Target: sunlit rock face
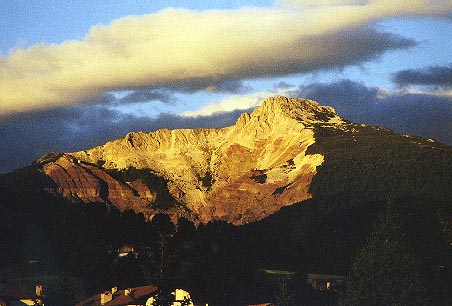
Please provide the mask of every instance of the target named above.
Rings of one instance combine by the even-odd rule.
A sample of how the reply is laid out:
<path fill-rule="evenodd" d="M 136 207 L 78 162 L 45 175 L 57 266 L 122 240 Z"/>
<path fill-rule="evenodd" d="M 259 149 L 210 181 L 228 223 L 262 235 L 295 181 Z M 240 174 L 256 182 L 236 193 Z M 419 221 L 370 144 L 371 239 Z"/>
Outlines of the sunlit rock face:
<path fill-rule="evenodd" d="M 289 99 L 284 97 L 268 98 L 250 114 L 243 113 L 234 126 L 218 129 L 195 129 L 159 130 L 148 133 L 129 133 L 125 137 L 88 150 L 65 154 L 54 161 L 45 164 L 42 169 L 59 186 L 56 191 L 67 197 L 86 202 L 103 202 L 121 209 L 133 209 L 151 218 L 155 213 L 165 211 L 174 218 L 185 216 L 197 222 L 207 222 L 213 220 L 224 220 L 238 225 L 258 220 L 278 210 L 282 207 L 310 198 L 309 187 L 317 167 L 324 161 L 321 154 L 306 155 L 307 148 L 315 142 L 313 124 L 340 125 L 344 123 L 332 108 L 321 106 L 316 102 L 304 99 Z M 178 204 L 164 208 L 157 203 L 160 191 L 138 180 L 124 181 L 109 174 L 114 170 L 123 170 L 131 167 L 150 170 L 153 174 L 166 182 L 166 199 Z"/>
<path fill-rule="evenodd" d="M 118 181 L 112 177 L 102 169 L 93 165 L 80 163 L 69 155 L 64 155 L 56 161 L 43 166 L 43 171 L 54 180 L 58 187 L 57 191 L 66 197 L 76 200 L 80 200 L 84 202 L 105 202 L 113 205 L 123 210 L 136 208 L 138 211 L 142 207 L 146 207 L 148 203 L 147 199 L 152 200 L 153 198 L 148 189 L 140 194 L 139 191 L 143 191 L 138 181 L 134 182 L 135 188 L 130 187 Z"/>

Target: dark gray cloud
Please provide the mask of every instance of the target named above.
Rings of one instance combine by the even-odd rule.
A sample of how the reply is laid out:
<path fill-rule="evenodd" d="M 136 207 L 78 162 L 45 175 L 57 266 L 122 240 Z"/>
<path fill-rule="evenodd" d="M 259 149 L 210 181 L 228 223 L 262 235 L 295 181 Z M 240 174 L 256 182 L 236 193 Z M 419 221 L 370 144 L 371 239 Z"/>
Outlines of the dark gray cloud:
<path fill-rule="evenodd" d="M 441 142 L 452 145 L 452 98 L 447 96 L 437 96 L 432 94 L 403 92 L 397 93 L 385 93 L 374 87 L 368 87 L 362 84 L 349 80 L 343 80 L 333 83 L 316 83 L 300 87 L 296 95 L 315 100 L 322 104 L 334 107 L 339 114 L 349 120 L 360 123 L 365 123 L 387 127 L 403 134 L 410 134 L 433 138 Z"/>
<path fill-rule="evenodd" d="M 252 89 L 249 87 L 244 85 L 242 80 L 242 76 L 237 76 L 237 80 L 230 77 L 222 78 L 189 78 L 181 80 L 164 83 L 159 86 L 159 88 L 175 92 L 190 93 L 195 93 L 201 91 L 217 92 L 228 93 L 244 93 L 249 91 Z"/>
<path fill-rule="evenodd" d="M 279 81 L 281 82 L 274 83 L 273 86 L 274 89 L 283 89 L 293 87 L 295 86 L 284 81 Z"/>
<path fill-rule="evenodd" d="M 387 32 L 382 32 L 372 27 L 365 26 L 334 32 L 325 35 L 304 37 L 302 41 L 293 42 L 293 53 L 284 58 L 275 55 L 272 59 L 272 64 L 256 63 L 254 72 L 252 67 L 244 66 L 245 71 L 241 73 L 246 76 L 247 74 L 260 77 L 269 76 L 267 77 L 284 76 L 293 73 L 302 73 L 341 68 L 377 59 L 387 51 L 405 49 L 415 46 L 418 42 Z"/>
<path fill-rule="evenodd" d="M 124 96 L 120 97 L 115 96 L 115 94 L 108 92 L 102 94 L 89 101 L 88 103 L 84 103 L 82 104 L 99 105 L 115 104 L 114 105 L 124 104 L 141 103 L 151 101 L 159 101 L 165 103 L 169 103 L 174 102 L 177 100 L 174 96 L 173 92 L 165 89 L 144 88 L 142 89 L 137 89 L 129 90 Z"/>
<path fill-rule="evenodd" d="M 117 100 L 115 96 L 111 93 L 104 93 L 96 97 L 87 103 L 83 103 L 85 104 L 89 104 L 93 105 L 100 104 L 106 104 L 113 103 Z"/>
<path fill-rule="evenodd" d="M 250 91 L 251 88 L 244 85 L 242 81 L 234 80 L 228 80 L 226 79 L 212 86 L 211 85 L 211 90 L 214 91 L 218 92 L 237 93 L 244 93 Z"/>
<path fill-rule="evenodd" d="M 415 69 L 403 70 L 395 73 L 393 79 L 397 84 L 402 85 L 432 85 L 448 87 L 452 87 L 452 64 L 448 66 L 435 66 L 422 69 Z"/>
<path fill-rule="evenodd" d="M 329 105 L 335 108 L 340 115 L 353 121 L 360 121 L 364 119 L 369 119 L 366 116 L 370 113 L 372 113 L 372 109 L 378 101 L 378 88 L 367 87 L 360 83 L 345 79 L 337 82 L 327 83 L 314 83 L 307 85 L 301 85 L 295 95 L 304 97 L 315 100 L 324 105 Z"/>
<path fill-rule="evenodd" d="M 93 100 L 90 104 L 113 104 L 117 105 L 124 104 L 141 103 L 151 101 L 159 101 L 165 103 L 173 103 L 177 101 L 177 98 L 173 95 L 177 92 L 188 93 L 194 93 L 202 91 L 225 93 L 232 93 L 236 94 L 249 92 L 252 88 L 244 85 L 243 80 L 223 79 L 218 80 L 205 78 L 198 78 L 196 79 L 188 79 L 181 82 L 171 82 L 155 88 L 138 88 L 132 89 L 125 96 L 117 97 L 111 93 L 105 93 Z"/>
<path fill-rule="evenodd" d="M 76 151 L 93 147 L 123 136 L 131 131 L 152 131 L 161 128 L 171 129 L 178 128 L 218 127 L 233 125 L 242 111 L 238 111 L 226 113 L 219 113 L 206 117 L 189 118 L 168 114 L 162 114 L 154 119 L 123 114 L 100 106 L 84 105 L 18 114 L 12 116 L 0 117 L 0 137 L 2 141 L 0 147 L 0 174 L 29 164 L 41 156 L 51 151 L 66 152 Z"/>
<path fill-rule="evenodd" d="M 141 90 L 135 90 L 123 97 L 116 100 L 115 103 L 120 104 L 136 103 L 140 103 L 149 101 L 154 100 L 160 101 L 166 103 L 168 103 L 176 101 L 171 92 L 153 89 L 143 89 Z"/>

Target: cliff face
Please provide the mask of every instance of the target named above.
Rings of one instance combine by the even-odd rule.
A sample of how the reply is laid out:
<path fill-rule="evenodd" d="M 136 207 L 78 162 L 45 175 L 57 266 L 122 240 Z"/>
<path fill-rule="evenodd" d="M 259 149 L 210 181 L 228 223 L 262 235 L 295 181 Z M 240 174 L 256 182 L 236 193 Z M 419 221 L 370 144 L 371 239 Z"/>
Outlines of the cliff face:
<path fill-rule="evenodd" d="M 307 148 L 315 142 L 313 124 L 340 126 L 343 122 L 333 109 L 305 99 L 290 99 L 279 97 L 266 100 L 250 114 L 243 113 L 234 126 L 221 129 L 194 129 L 160 130 L 149 133 L 129 133 L 125 137 L 88 150 L 65 154 L 43 164 L 43 172 L 53 179 L 58 187 L 56 191 L 64 196 L 86 202 L 103 202 L 117 207 L 121 210 L 133 209 L 150 217 L 157 212 L 165 211 L 174 217 L 185 216 L 195 221 L 206 222 L 218 219 L 240 224 L 260 219 L 288 205 L 310 198 L 308 189 L 317 167 L 323 163 L 322 154 L 306 154 Z M 157 181 L 162 182 L 158 188 L 135 178 L 126 181 L 113 174 L 132 167 L 138 169 L 147 169 Z M 159 205 L 159 196 L 175 205 Z"/>

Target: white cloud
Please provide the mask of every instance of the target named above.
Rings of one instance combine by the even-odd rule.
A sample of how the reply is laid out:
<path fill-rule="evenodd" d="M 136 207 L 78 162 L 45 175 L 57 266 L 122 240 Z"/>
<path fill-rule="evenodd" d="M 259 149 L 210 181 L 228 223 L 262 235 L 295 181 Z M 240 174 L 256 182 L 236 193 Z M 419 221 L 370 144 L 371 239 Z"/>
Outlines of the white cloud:
<path fill-rule="evenodd" d="M 409 94 L 423 95 L 428 96 L 428 95 L 440 97 L 447 97 L 452 98 L 452 90 L 450 89 L 434 88 L 433 90 L 429 90 L 419 87 L 401 87 L 394 90 L 394 93 L 398 95 Z"/>
<path fill-rule="evenodd" d="M 421 9 L 422 1 L 410 1 L 411 6 L 397 2 L 369 1 L 370 5 L 315 8 L 311 10 L 289 8 L 247 8 L 232 10 L 193 11 L 180 9 L 167 9 L 154 14 L 121 18 L 106 26 L 94 26 L 82 41 L 67 41 L 58 45 L 39 44 L 26 49 L 17 49 L 0 58 L 0 114 L 4 114 L 86 102 L 108 91 L 164 87 L 175 89 L 190 87 L 194 84 L 203 84 L 207 90 L 226 80 L 283 75 L 329 67 L 342 66 L 370 59 L 386 50 L 410 46 L 409 42 L 367 29 L 348 32 L 342 32 L 366 23 L 377 18 L 400 13 L 436 14 L 451 6 L 438 1 L 440 8 L 431 6 Z M 286 3 L 296 1 L 280 1 Z"/>
<path fill-rule="evenodd" d="M 244 95 L 236 95 L 229 97 L 217 102 L 208 103 L 208 104 L 195 111 L 188 111 L 181 113 L 181 116 L 187 117 L 209 116 L 216 113 L 227 112 L 231 112 L 237 110 L 247 110 L 258 106 L 267 98 L 271 96 L 284 96 L 291 97 L 298 92 L 298 88 L 294 87 L 286 88 L 277 89 L 270 91 L 266 91 L 260 92 Z"/>

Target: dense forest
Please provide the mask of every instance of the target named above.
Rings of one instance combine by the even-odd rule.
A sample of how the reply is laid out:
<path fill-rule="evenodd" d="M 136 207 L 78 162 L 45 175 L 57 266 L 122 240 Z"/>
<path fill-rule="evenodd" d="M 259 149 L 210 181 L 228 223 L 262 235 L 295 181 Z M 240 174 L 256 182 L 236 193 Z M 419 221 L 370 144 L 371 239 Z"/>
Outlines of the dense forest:
<path fill-rule="evenodd" d="M 82 298 L 102 291 L 112 286 L 129 287 L 150 283 L 165 287 L 184 287 L 192 293 L 193 298 L 220 305 L 235 305 L 278 300 L 282 293 L 280 283 L 262 273 L 262 269 L 276 269 L 301 272 L 348 275 L 354 260 L 366 242 L 378 221 L 377 214 L 387 204 L 383 202 L 363 202 L 349 206 L 327 201 L 311 200 L 284 208 L 278 213 L 258 222 L 239 227 L 222 222 L 195 225 L 183 218 L 175 226 L 166 215 L 158 215 L 150 222 L 145 222 L 144 217 L 129 211 L 121 212 L 101 204 L 75 204 L 45 193 L 27 192 L 11 192 L 2 188 L 1 224 L 1 268 L 26 266 L 35 273 L 29 277 L 48 285 L 47 305 L 62 305 L 60 301 L 67 301 L 69 306 Z M 430 287 L 427 296 L 449 298 L 447 286 L 450 282 L 451 253 L 450 242 L 450 203 L 427 201 L 419 199 L 393 199 L 405 242 L 413 249 L 423 268 L 422 277 Z M 306 286 L 303 279 L 291 279 L 289 285 L 291 300 L 303 301 L 303 305 L 319 305 L 321 300 L 338 303 L 338 294 L 317 292 Z M 145 246 L 152 250 L 150 256 L 129 257 L 118 259 L 116 250 L 125 244 Z M 162 247 L 166 255 L 161 257 Z M 163 261 L 163 273 L 159 273 Z"/>

